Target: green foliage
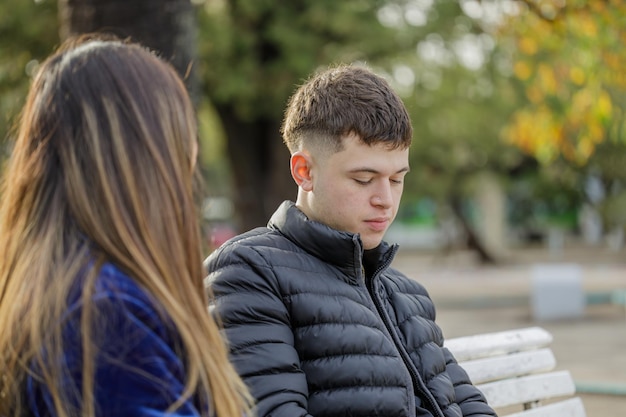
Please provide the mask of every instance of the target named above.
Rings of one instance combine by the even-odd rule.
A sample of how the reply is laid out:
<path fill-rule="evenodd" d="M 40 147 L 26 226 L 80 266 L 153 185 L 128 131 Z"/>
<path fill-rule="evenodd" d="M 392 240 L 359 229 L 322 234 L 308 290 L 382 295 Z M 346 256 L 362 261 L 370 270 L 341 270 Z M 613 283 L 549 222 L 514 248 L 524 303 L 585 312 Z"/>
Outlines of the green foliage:
<path fill-rule="evenodd" d="M 220 110 L 227 108 L 242 124 L 259 120 L 279 121 L 289 95 L 314 69 L 334 63 L 364 61 L 387 77 L 408 105 L 415 132 L 411 155 L 412 172 L 407 176 L 403 203 L 409 212 L 427 197 L 436 202 L 472 195 L 474 178 L 485 171 L 499 175 L 504 184 L 515 184 L 521 167 L 537 158 L 548 164 L 530 180 L 524 176 L 521 182 L 537 188 L 526 197 L 545 201 L 557 211 L 556 190 L 567 189 L 568 208 L 583 200 L 578 190 L 585 174 L 599 171 L 608 189 L 621 189 L 626 179 L 621 158 L 626 126 L 626 87 L 624 50 L 626 14 L 623 2 L 526 0 L 503 2 L 432 0 L 293 0 L 285 3 L 272 0 L 193 0 L 198 12 L 198 73 L 202 86 L 199 114 L 205 175 L 211 184 L 227 185 L 223 173 L 233 167 L 223 158 L 227 141 L 233 140 L 220 126 Z M 53 0 L 5 0 L 0 5 L 0 136 L 6 138 L 8 127 L 24 100 L 30 73 L 58 42 L 57 2 Z M 566 165 L 566 157 L 578 161 L 584 156 L 588 168 Z M 487 11 L 490 7 L 497 12 L 495 21 Z M 567 179 L 552 173 L 560 170 L 567 173 Z M 503 4 L 520 6 L 506 11 Z"/>
<path fill-rule="evenodd" d="M 505 45 L 499 45 L 496 39 L 484 32 L 479 19 L 474 19 L 464 13 L 457 2 L 440 1 L 434 3 L 430 13 L 430 19 L 423 29 L 425 33 L 417 45 L 417 53 L 404 54 L 393 61 L 397 67 L 408 67 L 415 81 L 409 85 L 398 85 L 398 90 L 403 91 L 414 125 L 414 139 L 411 152 L 411 173 L 407 178 L 403 203 L 410 206 L 417 204 L 426 196 L 440 203 L 447 203 L 452 198 L 468 198 L 473 194 L 476 179 L 484 172 L 495 174 L 506 184 L 511 173 L 528 161 L 519 150 L 501 140 L 500 132 L 518 104 L 518 94 L 506 68 L 509 52 Z"/>
<path fill-rule="evenodd" d="M 265 117 L 280 119 L 286 100 L 300 82 L 318 67 L 332 63 L 364 61 L 386 75 L 405 100 L 412 114 L 415 132 L 412 154 L 412 173 L 408 176 L 404 201 L 410 206 L 427 194 L 439 200 L 460 189 L 459 185 L 473 173 L 485 170 L 503 172 L 520 163 L 520 152 L 500 140 L 499 133 L 511 112 L 515 95 L 505 77 L 496 70 L 500 52 L 491 46 L 493 39 L 481 36 L 482 28 L 462 11 L 457 1 L 418 2 L 402 0 L 376 1 L 299 0 L 283 3 L 279 8 L 272 0 L 207 0 L 200 7 L 200 71 L 206 94 L 215 104 L 232 106 L 243 122 Z M 462 61 L 463 41 L 483 50 L 484 62 L 472 68 Z M 441 57 L 420 55 L 420 44 L 426 49 L 439 45 Z"/>
<path fill-rule="evenodd" d="M 442 83 L 437 92 L 417 91 L 413 99 L 419 102 L 428 96 L 428 103 L 411 107 L 415 132 L 411 158 L 413 175 L 407 181 L 408 195 L 412 189 L 417 189 L 428 195 L 441 199 L 453 192 L 463 194 L 470 191 L 463 186 L 469 186 L 472 175 L 485 171 L 489 171 L 506 175 L 523 161 L 519 151 L 501 141 L 499 137 L 499 130 L 503 127 L 507 115 L 511 112 L 510 103 L 506 101 L 506 91 L 508 87 L 502 79 L 500 83 L 473 74 L 462 68 L 458 67 L 441 71 Z M 478 94 L 471 93 L 478 89 Z"/>
<path fill-rule="evenodd" d="M 540 166 L 536 170 L 527 172 L 511 185 L 509 192 L 509 207 L 508 214 L 510 222 L 518 227 L 536 231 L 543 230 L 549 226 L 557 226 L 572 230 L 577 227 L 577 212 L 586 199 L 581 186 L 581 172 L 562 159 L 546 166 Z"/>
<path fill-rule="evenodd" d="M 282 2 L 279 7 L 273 0 L 249 0 L 223 1 L 207 0 L 201 7 L 199 15 L 200 29 L 199 44 L 201 60 L 199 64 L 207 95 L 218 105 L 226 103 L 235 108 L 238 116 L 244 120 L 251 120 L 261 117 L 280 118 L 287 99 L 300 82 L 319 66 L 337 62 L 370 61 L 388 57 L 413 46 L 415 41 L 411 42 L 401 37 L 398 30 L 384 26 L 377 20 L 377 10 L 386 2 L 375 0 L 344 1 L 328 0 L 298 0 Z"/>
<path fill-rule="evenodd" d="M 3 0 L 0 4 L 0 113 L 0 139 L 5 139 L 25 98 L 26 93 L 30 80 L 30 75 L 36 68 L 38 63 L 50 53 L 58 42 L 56 0 Z"/>
<path fill-rule="evenodd" d="M 498 36 L 514 45 L 514 74 L 523 87 L 529 103 L 517 110 L 505 132 L 506 139 L 547 164 L 562 156 L 579 165 L 585 165 L 600 143 L 607 141 L 626 141 L 625 127 L 626 91 L 626 54 L 623 47 L 626 36 L 626 3 L 622 0 L 607 1 L 603 0 L 579 1 L 528 0 L 516 2 L 520 5 L 517 13 L 504 20 Z"/>
<path fill-rule="evenodd" d="M 212 195 L 228 195 L 229 191 L 228 186 L 228 182 L 224 180 L 224 173 L 230 171 L 229 160 L 223 157 L 226 152 L 226 137 L 214 108 L 208 100 L 203 100 L 198 107 L 197 113 L 199 126 L 199 155 L 198 157 L 200 170 L 207 189 L 205 191 Z"/>

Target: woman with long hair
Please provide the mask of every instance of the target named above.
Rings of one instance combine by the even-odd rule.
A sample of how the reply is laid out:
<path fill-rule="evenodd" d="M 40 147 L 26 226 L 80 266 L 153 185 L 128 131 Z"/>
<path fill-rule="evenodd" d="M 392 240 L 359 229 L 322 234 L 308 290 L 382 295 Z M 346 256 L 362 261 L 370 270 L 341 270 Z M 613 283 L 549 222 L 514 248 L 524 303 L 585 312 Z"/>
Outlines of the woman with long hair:
<path fill-rule="evenodd" d="M 197 129 L 194 109 L 181 79 L 170 65 L 150 51 L 136 44 L 92 35 L 67 42 L 43 63 L 34 79 L 18 123 L 11 157 L 7 164 L 0 199 L 0 416 L 203 416 L 238 417 L 250 413 L 250 395 L 227 359 L 227 350 L 216 325 L 209 315 L 203 282 L 202 247 L 197 205 L 194 193 L 196 183 Z"/>

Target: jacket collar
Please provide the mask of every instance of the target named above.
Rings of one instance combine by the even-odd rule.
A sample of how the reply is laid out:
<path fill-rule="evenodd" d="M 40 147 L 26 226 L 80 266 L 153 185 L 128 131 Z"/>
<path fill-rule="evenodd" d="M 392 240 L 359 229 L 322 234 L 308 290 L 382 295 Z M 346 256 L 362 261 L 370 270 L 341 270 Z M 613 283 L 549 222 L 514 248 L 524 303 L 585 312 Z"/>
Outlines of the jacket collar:
<path fill-rule="evenodd" d="M 345 271 L 347 275 L 355 280 L 362 276 L 362 265 L 363 247 L 359 235 L 334 229 L 322 223 L 311 220 L 291 201 L 284 201 L 275 212 L 268 223 L 268 227 L 278 231 L 305 251 Z M 379 266 L 385 263 L 390 264 L 397 250 L 397 245 L 390 245 L 383 241 L 375 250 L 378 254 L 378 262 Z"/>

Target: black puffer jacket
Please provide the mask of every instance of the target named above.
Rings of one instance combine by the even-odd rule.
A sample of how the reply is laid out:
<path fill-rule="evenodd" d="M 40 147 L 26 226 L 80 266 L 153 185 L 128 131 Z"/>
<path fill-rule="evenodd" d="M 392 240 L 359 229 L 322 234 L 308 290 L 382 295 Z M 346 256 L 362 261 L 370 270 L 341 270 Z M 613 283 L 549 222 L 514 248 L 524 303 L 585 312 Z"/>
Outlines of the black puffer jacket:
<path fill-rule="evenodd" d="M 210 273 L 207 279 L 215 297 L 215 312 L 221 317 L 231 349 L 232 361 L 257 400 L 258 416 L 296 417 L 301 416 L 435 416 L 439 417 L 480 416 L 496 416 L 482 395 L 469 381 L 448 350 L 442 347 L 443 337 L 440 329 L 435 323 L 435 308 L 424 287 L 389 267 L 398 247 L 380 244 L 371 277 L 364 277 L 362 245 L 358 236 L 337 231 L 317 222 L 310 221 L 292 202 L 284 202 L 265 228 L 258 228 L 231 240 L 210 256 L 205 263 Z"/>

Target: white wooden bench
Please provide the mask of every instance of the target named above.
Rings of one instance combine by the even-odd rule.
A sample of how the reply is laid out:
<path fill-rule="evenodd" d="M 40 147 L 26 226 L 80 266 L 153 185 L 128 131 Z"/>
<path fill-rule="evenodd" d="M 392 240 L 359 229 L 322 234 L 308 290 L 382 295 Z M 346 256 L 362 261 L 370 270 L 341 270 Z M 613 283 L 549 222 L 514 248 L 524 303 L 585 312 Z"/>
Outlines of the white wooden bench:
<path fill-rule="evenodd" d="M 554 371 L 556 360 L 549 346 L 552 341 L 552 334 L 539 327 L 531 327 L 522 329 L 491 333 L 448 339 L 445 344 L 468 373 L 473 383 L 484 393 L 488 402 L 501 417 L 587 417 L 581 399 L 575 396 L 576 387 L 569 371 Z M 501 415 L 502 411 L 514 414 Z"/>

